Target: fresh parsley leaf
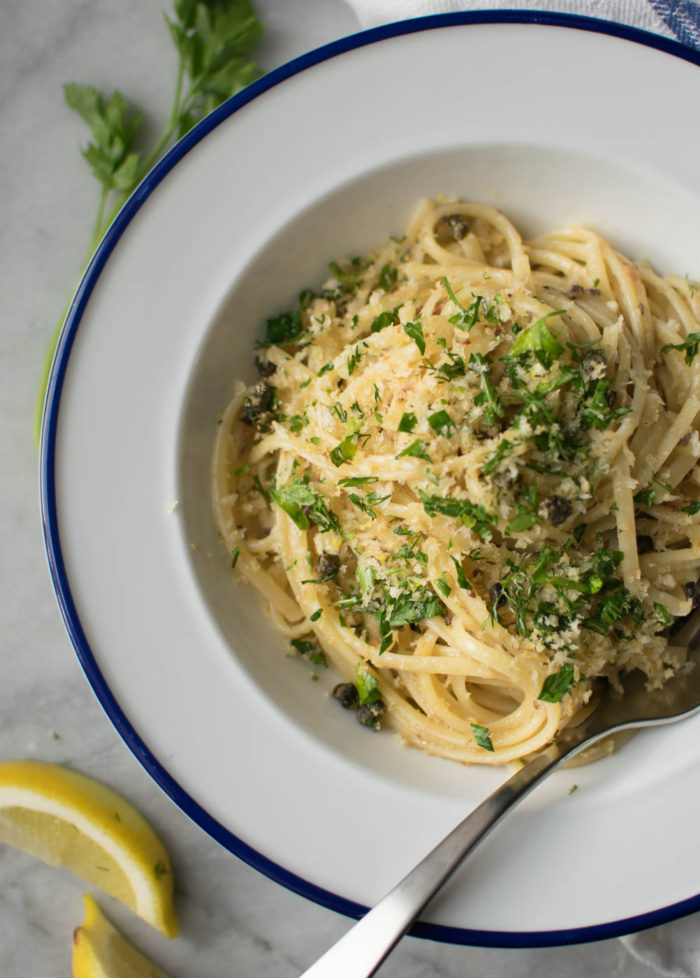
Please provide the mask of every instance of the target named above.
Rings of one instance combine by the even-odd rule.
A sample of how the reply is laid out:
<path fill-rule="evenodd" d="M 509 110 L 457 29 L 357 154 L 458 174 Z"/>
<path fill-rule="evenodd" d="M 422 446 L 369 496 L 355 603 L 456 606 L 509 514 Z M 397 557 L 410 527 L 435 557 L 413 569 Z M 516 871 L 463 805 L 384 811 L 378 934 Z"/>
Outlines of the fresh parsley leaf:
<path fill-rule="evenodd" d="M 268 492 L 262 484 L 258 475 L 256 474 L 253 478 L 253 489 L 262 497 L 265 502 L 269 505 L 271 501 L 271 497 L 270 492 Z"/>
<path fill-rule="evenodd" d="M 658 486 L 654 484 L 650 487 L 644 490 L 642 490 L 636 493 L 633 498 L 634 502 L 644 506 L 649 507 L 653 505 L 658 491 Z"/>
<path fill-rule="evenodd" d="M 275 503 L 287 513 L 300 529 L 307 530 L 312 524 L 317 526 L 321 532 L 340 532 L 340 524 L 336 515 L 328 506 L 320 493 L 303 481 L 292 483 L 270 491 L 270 495 Z"/>
<path fill-rule="evenodd" d="M 474 723 L 470 724 L 477 746 L 493 753 L 494 749 L 489 730 L 485 726 Z"/>
<path fill-rule="evenodd" d="M 329 269 L 334 277 L 342 284 L 351 285 L 357 285 L 361 283 L 363 278 L 362 273 L 345 270 L 336 262 L 331 262 L 329 265 Z"/>
<path fill-rule="evenodd" d="M 409 433 L 412 433 L 417 423 L 417 419 L 415 414 L 411 412 L 404 412 L 398 425 L 398 431 Z"/>
<path fill-rule="evenodd" d="M 448 583 L 446 579 L 446 575 L 444 573 L 435 580 L 435 585 L 446 598 L 451 594 L 452 589 Z"/>
<path fill-rule="evenodd" d="M 471 304 L 466 308 L 462 305 L 456 297 L 446 276 L 443 281 L 450 300 L 456 305 L 458 312 L 450 317 L 449 321 L 463 330 L 469 331 L 475 325 L 479 318 L 480 307 L 483 305 L 486 311 L 486 304 L 483 296 L 475 296 Z"/>
<path fill-rule="evenodd" d="M 379 282 L 380 287 L 386 291 L 389 291 L 396 283 L 398 275 L 398 270 L 394 267 L 388 264 L 385 264 L 380 271 Z"/>
<path fill-rule="evenodd" d="M 357 440 L 355 435 L 347 435 L 330 453 L 330 459 L 337 468 L 345 463 L 353 460 L 356 454 L 358 446 Z"/>
<path fill-rule="evenodd" d="M 489 457 L 480 470 L 484 475 L 488 475 L 495 471 L 499 468 L 500 464 L 505 457 L 512 452 L 514 446 L 511 442 L 504 438 L 498 445 L 495 453 Z"/>
<path fill-rule="evenodd" d="M 618 408 L 611 407 L 608 401 L 608 392 L 611 388 L 611 381 L 607 379 L 601 379 L 596 382 L 582 400 L 579 410 L 579 415 L 584 429 L 594 426 L 601 430 L 607 428 L 613 421 L 622 416 L 629 413 L 631 409 L 622 407 Z"/>
<path fill-rule="evenodd" d="M 353 488 L 375 483 L 379 481 L 378 476 L 367 476 L 363 477 L 350 477 L 341 479 L 338 481 L 338 485 L 345 488 Z"/>
<path fill-rule="evenodd" d="M 106 102 L 98 90 L 88 85 L 69 83 L 64 86 L 64 95 L 67 105 L 76 111 L 90 127 L 93 139 L 82 152 L 97 180 L 109 191 L 130 192 L 138 181 L 140 173 L 140 154 L 132 149 L 136 133 L 140 127 L 141 116 L 132 109 L 121 92 L 115 91 Z"/>
<path fill-rule="evenodd" d="M 350 493 L 349 498 L 356 506 L 368 515 L 373 521 L 376 517 L 376 514 L 372 506 L 384 501 L 389 498 L 390 494 L 383 496 L 377 496 L 377 494 L 372 492 L 364 499 L 355 493 Z"/>
<path fill-rule="evenodd" d="M 658 602 L 653 602 L 653 609 L 662 627 L 670 625 L 673 619 L 667 608 L 662 604 Z"/>
<path fill-rule="evenodd" d="M 519 503 L 518 511 L 514 519 L 510 521 L 505 530 L 506 536 L 514 533 L 527 531 L 541 521 L 537 511 L 537 492 L 536 487 L 532 486 L 525 491 Z"/>
<path fill-rule="evenodd" d="M 452 560 L 455 566 L 457 581 L 459 587 L 468 591 L 472 591 L 472 588 L 461 564 L 455 557 L 451 557 Z"/>
<path fill-rule="evenodd" d="M 292 639 L 289 644 L 297 653 L 315 665 L 319 665 L 327 667 L 328 663 L 325 653 L 321 650 L 316 642 L 312 640 L 300 639 Z"/>
<path fill-rule="evenodd" d="M 289 428 L 290 432 L 296 433 L 302 430 L 307 425 L 310 423 L 306 414 L 302 415 L 292 415 L 289 419 Z"/>
<path fill-rule="evenodd" d="M 333 361 L 330 361 L 323 365 L 317 374 L 318 378 L 333 370 L 334 366 Z"/>
<path fill-rule="evenodd" d="M 574 682 L 574 669 L 573 665 L 567 664 L 557 672 L 547 677 L 538 696 L 539 700 L 544 702 L 557 703 L 570 691 Z"/>
<path fill-rule="evenodd" d="M 180 79 L 187 78 L 189 84 L 179 86 L 171 116 L 180 138 L 198 121 L 227 99 L 260 76 L 260 72 L 250 57 L 262 37 L 263 25 L 255 14 L 250 0 L 176 0 L 174 7 L 175 19 L 166 18 L 172 39 L 180 56 Z"/>
<path fill-rule="evenodd" d="M 425 354 L 426 345 L 421 323 L 418 318 L 414 321 L 405 323 L 404 328 L 405 333 L 415 342 L 421 355 Z"/>
<path fill-rule="evenodd" d="M 411 592 L 404 592 L 396 598 L 389 599 L 387 603 L 387 618 L 391 628 L 397 628 L 410 624 L 416 624 L 425 619 L 444 614 L 443 606 L 435 594 L 429 588 L 420 588 Z"/>
<path fill-rule="evenodd" d="M 235 568 L 240 554 L 240 546 L 237 546 L 232 552 L 231 569 Z"/>
<path fill-rule="evenodd" d="M 474 504 L 467 500 L 450 497 L 430 496 L 419 488 L 418 493 L 424 505 L 425 512 L 431 517 L 440 514 L 457 518 L 483 540 L 490 540 L 493 534 L 492 528 L 496 523 L 496 517 L 491 514 L 480 504 Z"/>
<path fill-rule="evenodd" d="M 487 426 L 495 424 L 498 418 L 503 418 L 505 413 L 503 405 L 495 389 L 490 381 L 491 363 L 488 357 L 477 353 L 470 355 L 467 369 L 479 375 L 482 391 L 474 399 L 474 405 L 484 405 L 484 420 Z"/>
<path fill-rule="evenodd" d="M 362 352 L 357 345 L 352 355 L 348 358 L 347 367 L 349 376 L 353 374 L 362 356 Z"/>
<path fill-rule="evenodd" d="M 416 439 L 400 452 L 396 455 L 396 459 L 407 456 L 418 457 L 428 462 L 432 461 L 426 450 L 426 443 L 420 439 Z"/>
<path fill-rule="evenodd" d="M 445 351 L 449 359 L 449 362 L 443 362 L 434 367 L 429 367 L 430 371 L 441 380 L 450 382 L 466 374 L 466 369 L 463 358 L 459 355 L 451 352 L 444 347 Z"/>
<path fill-rule="evenodd" d="M 266 325 L 265 345 L 274 345 L 283 346 L 295 343 L 300 337 L 304 331 L 300 310 L 289 311 L 267 320 Z"/>
<path fill-rule="evenodd" d="M 700 332 L 689 333 L 685 340 L 678 344 L 666 344 L 661 347 L 662 353 L 672 350 L 685 351 L 685 364 L 691 365 L 700 348 Z"/>
<path fill-rule="evenodd" d="M 102 189 L 88 249 L 88 259 L 112 221 L 142 178 L 160 158 L 174 137 L 179 138 L 199 119 L 259 76 L 260 72 L 250 57 L 262 37 L 263 24 L 255 15 L 251 0 L 176 0 L 172 18 L 165 18 L 178 54 L 178 66 L 172 106 L 167 123 L 150 150 L 142 157 L 133 147 L 141 117 L 127 103 L 122 94 L 116 90 L 107 100 L 92 86 L 70 83 L 63 88 L 66 101 L 90 126 L 93 139 L 83 153 Z M 63 315 L 50 342 L 42 371 L 34 415 L 34 437 L 38 445 L 46 389 L 54 353 L 64 322 Z"/>
<path fill-rule="evenodd" d="M 381 697 L 378 685 L 378 681 L 375 676 L 359 663 L 355 667 L 355 685 L 358 692 L 360 703 L 364 705 L 369 705 L 378 701 Z"/>
<path fill-rule="evenodd" d="M 380 313 L 373 321 L 370 328 L 370 333 L 376 333 L 389 326 L 398 324 L 399 322 L 398 312 L 401 307 L 400 305 L 395 307 L 391 310 Z"/>
<path fill-rule="evenodd" d="M 455 425 L 452 419 L 445 410 L 441 410 L 427 417 L 428 422 L 430 426 L 436 433 L 445 437 L 450 437 L 455 429 Z"/>
<path fill-rule="evenodd" d="M 555 360 L 565 349 L 562 345 L 550 331 L 545 324 L 551 317 L 560 315 L 564 310 L 558 310 L 549 313 L 542 317 L 518 334 L 509 354 L 513 357 L 518 357 L 528 353 L 533 353 L 539 362 L 546 368 L 550 368 Z"/>
<path fill-rule="evenodd" d="M 690 515 L 695 515 L 700 512 L 700 501 L 696 500 L 692 500 L 687 506 L 683 507 L 681 511 Z"/>

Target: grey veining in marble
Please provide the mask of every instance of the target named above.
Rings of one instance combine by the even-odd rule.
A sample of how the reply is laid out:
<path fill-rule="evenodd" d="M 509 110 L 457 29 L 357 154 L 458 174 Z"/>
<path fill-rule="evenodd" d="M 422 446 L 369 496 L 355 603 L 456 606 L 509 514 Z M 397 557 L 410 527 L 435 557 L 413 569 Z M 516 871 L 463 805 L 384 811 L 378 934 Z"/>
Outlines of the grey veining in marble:
<path fill-rule="evenodd" d="M 87 137 L 81 121 L 64 107 L 60 85 L 69 80 L 90 82 L 108 91 L 117 86 L 140 103 L 151 130 L 168 112 L 175 63 L 159 0 L 0 0 L 0 295 L 3 301 L 0 328 L 0 620 L 2 675 L 0 686 L 0 759 L 32 757 L 63 762 L 104 779 L 134 802 L 159 829 L 174 859 L 181 938 L 168 942 L 108 898 L 101 901 L 106 912 L 135 942 L 177 977 L 220 978 L 254 975 L 269 978 L 294 978 L 345 930 L 346 920 L 277 886 L 227 853 L 190 822 L 150 779 L 118 737 L 89 688 L 63 628 L 51 588 L 42 542 L 37 489 L 37 459 L 30 430 L 38 374 L 48 339 L 79 275 L 92 223 L 98 193 L 77 150 Z M 15 850 L 0 847 L 0 975 L 59 978 L 69 975 L 72 931 L 82 919 L 82 884 L 68 874 L 50 869 Z M 567 948 L 522 951 L 461 948 L 407 938 L 382 970 L 386 978 L 456 978 L 463 975 L 511 978 L 550 974 L 579 978 L 596 975 L 642 978 L 653 971 L 634 961 L 618 941 Z M 358 29 L 353 15 L 341 0 L 257 0 L 268 29 L 260 58 L 268 69 L 319 44 Z"/>

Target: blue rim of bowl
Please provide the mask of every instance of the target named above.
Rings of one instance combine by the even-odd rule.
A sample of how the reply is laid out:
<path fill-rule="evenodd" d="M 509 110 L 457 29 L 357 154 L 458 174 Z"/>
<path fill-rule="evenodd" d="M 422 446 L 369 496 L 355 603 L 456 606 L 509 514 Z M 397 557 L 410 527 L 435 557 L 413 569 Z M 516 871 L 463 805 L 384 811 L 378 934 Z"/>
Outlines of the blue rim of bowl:
<path fill-rule="evenodd" d="M 77 289 L 56 350 L 44 406 L 40 460 L 41 513 L 46 550 L 55 593 L 67 631 L 89 683 L 116 730 L 142 766 L 173 801 L 188 816 L 222 846 L 277 883 L 314 902 L 354 919 L 364 915 L 368 908 L 307 881 L 262 855 L 216 821 L 176 782 L 148 748 L 109 689 L 85 636 L 72 595 L 62 555 L 56 505 L 55 468 L 57 430 L 61 394 L 72 345 L 93 289 L 111 253 L 137 211 L 167 174 L 198 142 L 241 107 L 301 71 L 352 50 L 390 38 L 439 28 L 484 24 L 520 24 L 561 27 L 608 35 L 650 47 L 700 66 L 700 52 L 677 41 L 628 26 L 585 16 L 535 11 L 505 10 L 438 14 L 396 22 L 346 36 L 311 51 L 275 69 L 223 104 L 197 125 L 156 164 L 122 208 L 97 249 Z M 560 930 L 524 932 L 475 930 L 419 921 L 410 930 L 411 935 L 445 943 L 490 947 L 536 947 L 559 946 L 612 938 L 669 922 L 700 909 L 700 894 L 657 910 L 603 924 Z"/>

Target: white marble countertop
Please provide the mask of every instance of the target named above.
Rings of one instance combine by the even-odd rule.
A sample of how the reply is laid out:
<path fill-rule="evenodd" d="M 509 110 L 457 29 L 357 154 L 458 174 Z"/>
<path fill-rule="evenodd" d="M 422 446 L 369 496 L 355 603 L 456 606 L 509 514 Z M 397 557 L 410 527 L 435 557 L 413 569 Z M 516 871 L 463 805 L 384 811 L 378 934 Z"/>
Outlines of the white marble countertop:
<path fill-rule="evenodd" d="M 232 975 L 297 976 L 348 927 L 348 921 L 281 888 L 224 851 L 174 806 L 143 770 L 112 727 L 87 684 L 61 622 L 44 555 L 38 503 L 37 457 L 32 438 L 32 413 L 39 372 L 48 339 L 80 271 L 96 205 L 97 190 L 77 150 L 87 137 L 82 122 L 64 106 L 60 85 L 69 80 L 89 82 L 106 91 L 118 87 L 141 103 L 148 124 L 155 126 L 167 113 L 174 72 L 174 55 L 162 18 L 163 0 L 2 0 L 0 7 L 0 195 L 2 202 L 0 284 L 4 312 L 0 324 L 0 561 L 1 603 L 0 759 L 30 757 L 66 763 L 106 781 L 135 803 L 159 830 L 173 858 L 182 937 L 169 942 L 106 897 L 101 906 L 130 937 L 176 977 L 219 978 Z M 81 921 L 83 884 L 67 873 L 51 869 L 8 847 L 0 847 L 0 975 L 57 978 L 70 974 L 72 931 Z M 657 973 L 633 960 L 619 941 L 541 950 L 496 950 L 442 945 L 406 938 L 380 974 L 408 978 L 486 974 L 514 978 L 551 973 L 569 977 L 603 975 L 636 978 Z M 358 30 L 357 20 L 342 0 L 256 0 L 268 30 L 258 59 L 267 70 L 321 43 Z"/>

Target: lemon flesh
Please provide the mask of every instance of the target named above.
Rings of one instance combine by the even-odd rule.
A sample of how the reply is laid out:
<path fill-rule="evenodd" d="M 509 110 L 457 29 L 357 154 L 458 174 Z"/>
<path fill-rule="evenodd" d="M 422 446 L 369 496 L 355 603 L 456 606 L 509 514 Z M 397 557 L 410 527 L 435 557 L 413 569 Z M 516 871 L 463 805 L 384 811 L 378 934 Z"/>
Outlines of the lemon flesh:
<path fill-rule="evenodd" d="M 170 978 L 166 972 L 137 950 L 109 922 L 93 899 L 88 893 L 84 895 L 86 914 L 82 925 L 75 930 L 72 965 L 73 978 Z"/>
<path fill-rule="evenodd" d="M 50 865 L 64 867 L 124 903 L 134 912 L 170 938 L 178 935 L 173 903 L 173 879 L 169 857 L 159 838 L 138 811 L 118 794 L 98 781 L 62 766 L 36 761 L 8 761 L 0 764 L 0 840 L 32 854 Z"/>

